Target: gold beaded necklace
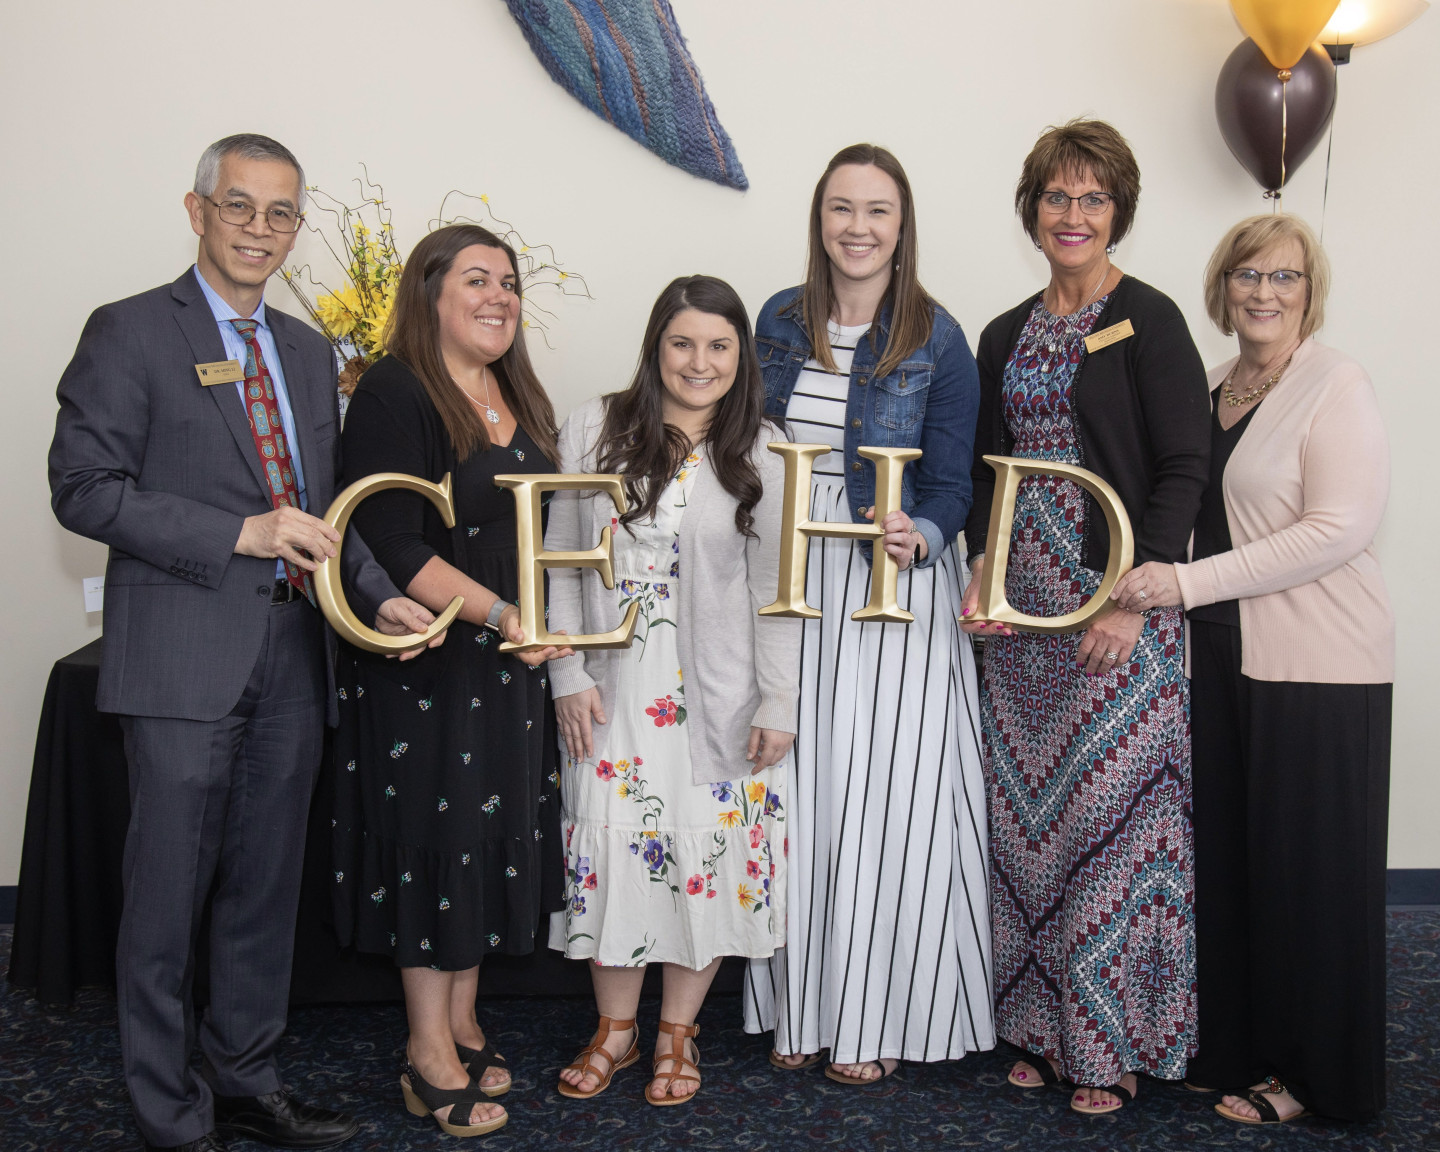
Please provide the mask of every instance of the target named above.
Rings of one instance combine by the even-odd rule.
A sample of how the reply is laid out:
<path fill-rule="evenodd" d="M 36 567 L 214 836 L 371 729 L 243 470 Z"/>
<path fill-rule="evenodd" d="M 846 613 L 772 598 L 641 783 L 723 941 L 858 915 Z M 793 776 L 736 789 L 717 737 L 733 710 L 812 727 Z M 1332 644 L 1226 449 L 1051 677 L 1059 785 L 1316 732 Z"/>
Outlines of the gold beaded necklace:
<path fill-rule="evenodd" d="M 1242 394 L 1236 394 L 1232 386 L 1240 365 L 1239 360 L 1224 382 L 1222 391 L 1226 401 L 1232 408 L 1255 402 L 1265 395 L 1268 390 L 1279 381 L 1293 359 L 1293 353 L 1276 372 L 1261 383 Z"/>

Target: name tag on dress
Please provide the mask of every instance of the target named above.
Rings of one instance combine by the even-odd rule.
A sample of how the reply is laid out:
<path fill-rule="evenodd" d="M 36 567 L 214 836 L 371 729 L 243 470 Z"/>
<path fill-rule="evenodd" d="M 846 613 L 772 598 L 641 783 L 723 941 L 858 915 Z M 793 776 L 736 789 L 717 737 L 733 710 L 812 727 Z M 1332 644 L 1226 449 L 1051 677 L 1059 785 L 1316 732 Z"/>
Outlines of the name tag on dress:
<path fill-rule="evenodd" d="M 198 364 L 194 366 L 201 385 L 206 386 L 227 383 L 243 382 L 245 378 L 243 369 L 238 360 L 232 359 L 223 361 Z"/>
<path fill-rule="evenodd" d="M 1093 353 L 1129 337 L 1135 333 L 1130 320 L 1126 319 L 1119 323 L 1086 337 L 1084 342 L 1087 353 Z"/>

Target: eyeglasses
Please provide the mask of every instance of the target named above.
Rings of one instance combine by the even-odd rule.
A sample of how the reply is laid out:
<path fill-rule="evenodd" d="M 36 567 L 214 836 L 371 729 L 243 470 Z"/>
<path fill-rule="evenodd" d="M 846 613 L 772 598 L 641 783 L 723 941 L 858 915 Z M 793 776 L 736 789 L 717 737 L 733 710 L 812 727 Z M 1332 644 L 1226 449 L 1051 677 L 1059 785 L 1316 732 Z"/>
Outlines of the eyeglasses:
<path fill-rule="evenodd" d="M 1058 214 L 1067 211 L 1072 201 L 1078 201 L 1084 215 L 1102 215 L 1115 199 L 1112 194 L 1101 192 L 1088 193 L 1080 196 L 1070 196 L 1058 190 L 1045 190 L 1035 194 L 1041 207 L 1048 212 Z"/>
<path fill-rule="evenodd" d="M 257 215 L 256 207 L 246 202 L 237 200 L 217 201 L 206 195 L 206 200 L 216 207 L 221 220 L 233 225 L 242 226 L 248 225 Z M 266 211 L 265 216 L 270 229 L 278 233 L 293 233 L 298 231 L 303 220 L 303 214 L 288 208 L 274 207 Z"/>
<path fill-rule="evenodd" d="M 1278 294 L 1287 294 L 1295 290 L 1305 278 L 1304 274 L 1296 270 L 1284 269 L 1263 273 L 1251 268 L 1229 269 L 1226 274 L 1231 283 L 1238 288 L 1250 291 L 1258 288 L 1262 281 L 1268 280 L 1272 289 Z"/>

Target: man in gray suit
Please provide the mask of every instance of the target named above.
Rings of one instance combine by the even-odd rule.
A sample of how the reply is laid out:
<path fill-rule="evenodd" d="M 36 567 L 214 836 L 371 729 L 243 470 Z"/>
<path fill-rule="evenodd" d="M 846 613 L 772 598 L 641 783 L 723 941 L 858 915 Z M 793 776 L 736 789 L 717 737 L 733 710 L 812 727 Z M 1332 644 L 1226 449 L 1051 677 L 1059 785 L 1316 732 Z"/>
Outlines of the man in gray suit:
<path fill-rule="evenodd" d="M 59 385 L 60 408 L 49 462 L 54 511 L 64 527 L 108 545 L 104 646 L 97 707 L 120 715 L 129 767 L 131 807 L 123 870 L 125 904 L 117 953 L 118 1007 L 125 1075 L 145 1147 L 214 1152 L 225 1147 L 217 1128 L 289 1147 L 325 1147 L 355 1134 L 353 1118 L 296 1101 L 282 1086 L 272 1052 L 284 1029 L 307 810 L 321 760 L 322 724 L 334 721 L 333 638 L 314 605 L 309 573 L 336 552 L 337 534 L 319 519 L 335 495 L 340 462 L 334 355 L 320 334 L 263 304 L 265 284 L 294 246 L 303 208 L 304 178 L 292 153 L 268 137 L 242 134 L 217 141 L 202 156 L 186 207 L 199 243 L 197 263 L 174 283 L 100 308 L 91 316 Z M 433 619 L 423 607 L 402 597 L 353 534 L 343 550 L 347 581 L 357 613 L 391 635 L 423 630 Z M 196 938 L 207 899 L 210 904 L 210 1005 L 197 1029 L 190 998 Z M 204 1077 L 190 1067 L 196 1044 L 204 1056 Z"/>

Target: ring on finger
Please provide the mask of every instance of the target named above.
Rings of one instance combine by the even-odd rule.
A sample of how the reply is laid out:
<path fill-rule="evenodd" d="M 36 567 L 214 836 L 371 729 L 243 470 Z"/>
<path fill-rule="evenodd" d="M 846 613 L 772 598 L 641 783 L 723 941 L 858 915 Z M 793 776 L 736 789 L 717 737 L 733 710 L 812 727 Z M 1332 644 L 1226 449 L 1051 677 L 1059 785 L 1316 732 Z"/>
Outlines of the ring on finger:
<path fill-rule="evenodd" d="M 1105 654 L 1105 659 L 1109 662 L 1113 663 L 1118 661 L 1119 655 L 1117 651 L 1110 651 Z"/>

